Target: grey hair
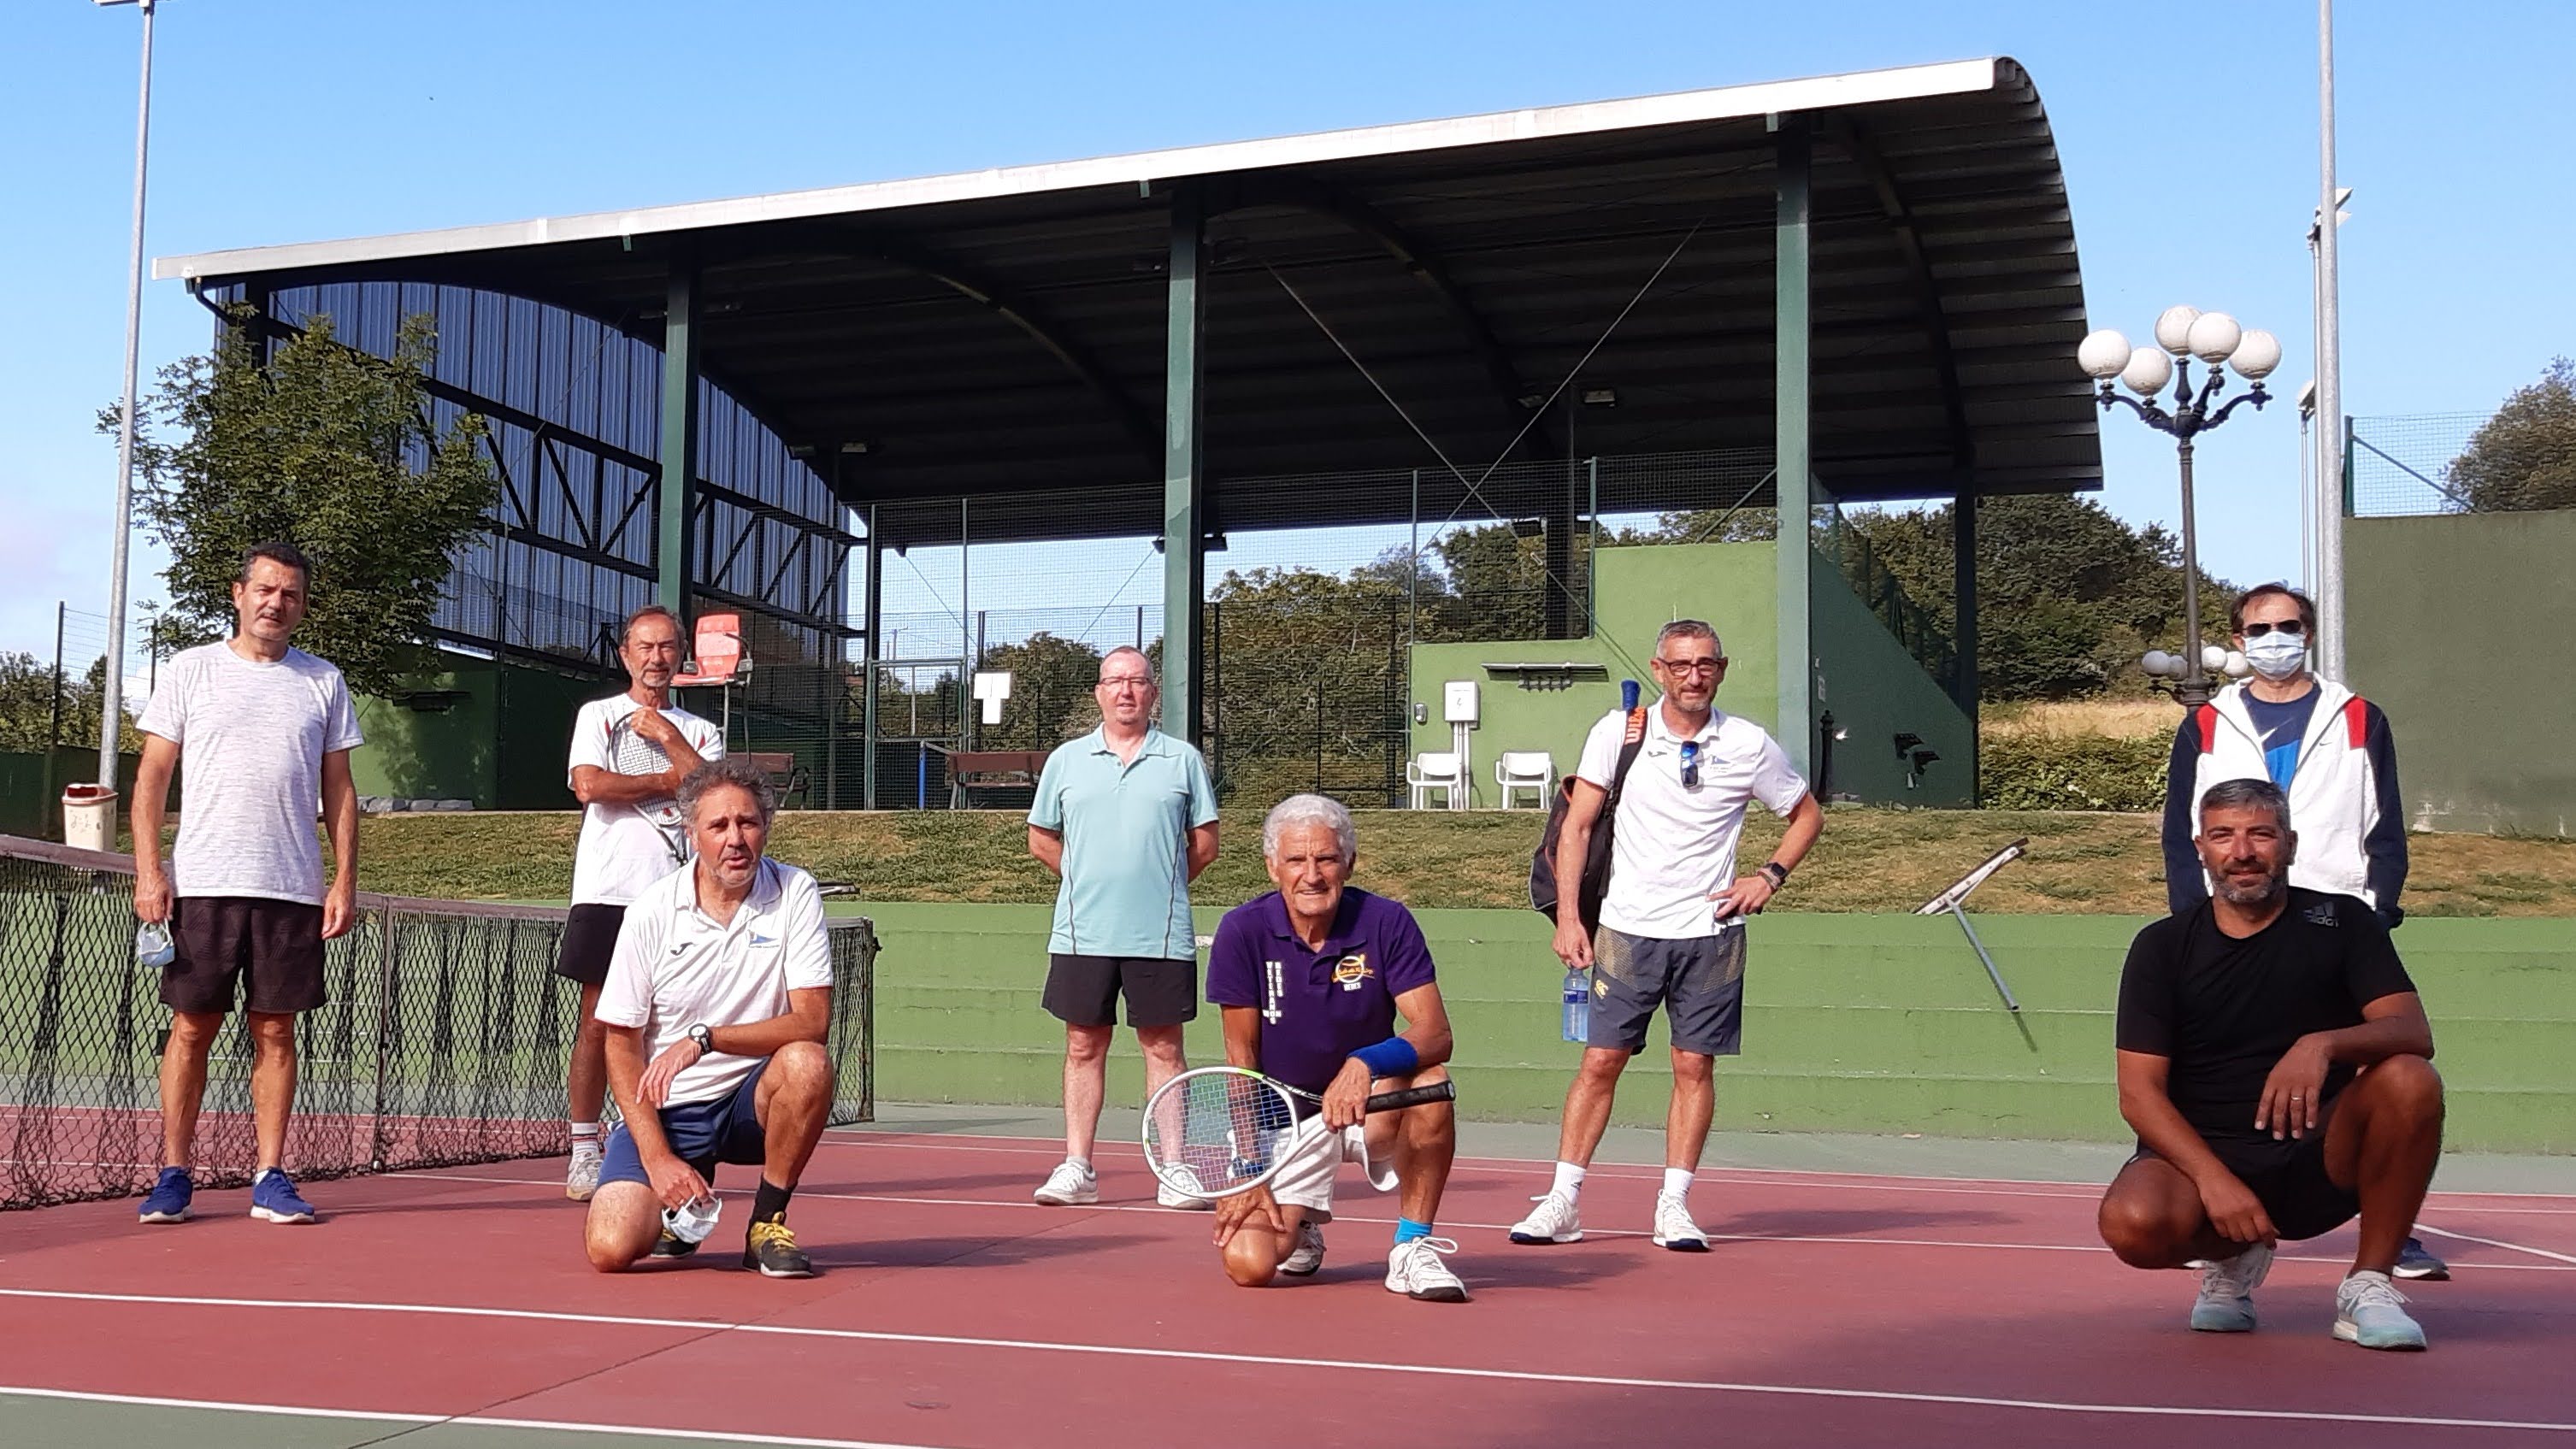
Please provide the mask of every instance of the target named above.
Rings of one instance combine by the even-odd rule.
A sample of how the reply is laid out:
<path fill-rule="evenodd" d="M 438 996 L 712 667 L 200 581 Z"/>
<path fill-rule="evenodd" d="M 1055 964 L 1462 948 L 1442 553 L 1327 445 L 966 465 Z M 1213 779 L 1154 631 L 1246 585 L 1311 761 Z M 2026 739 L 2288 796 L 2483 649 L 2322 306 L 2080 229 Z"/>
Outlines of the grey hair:
<path fill-rule="evenodd" d="M 1355 858 L 1356 842 L 1355 826 L 1348 810 L 1337 801 L 1319 794 L 1306 793 L 1291 796 L 1276 805 L 1265 818 L 1262 835 L 1264 858 L 1275 857 L 1282 834 L 1291 829 L 1323 825 L 1333 831 L 1343 861 L 1346 865 Z"/>
<path fill-rule="evenodd" d="M 764 825 L 771 821 L 776 811 L 776 795 L 767 772 L 744 758 L 723 757 L 703 762 L 689 772 L 678 789 L 676 799 L 685 819 L 694 827 L 697 808 L 708 793 L 720 788 L 738 788 L 749 794 Z"/>
<path fill-rule="evenodd" d="M 2202 815 L 2216 809 L 2264 808 L 2272 812 L 2280 830 L 2287 832 L 2291 829 L 2290 809 L 2286 792 L 2266 778 L 2241 778 L 2221 782 L 2207 790 L 2200 799 Z"/>
<path fill-rule="evenodd" d="M 1725 658 L 1724 646 L 1718 634 L 1709 623 L 1695 619 L 1676 619 L 1661 627 L 1655 642 L 1655 650 L 1659 655 L 1665 643 L 1675 638 L 1708 639 L 1719 658 Z"/>
<path fill-rule="evenodd" d="M 1111 660 L 1121 655 L 1133 655 L 1143 668 L 1149 684 L 1158 686 L 1158 674 L 1151 659 L 1143 650 L 1131 645 L 1121 645 L 1113 648 L 1103 655 L 1100 662 L 1100 669 L 1104 674 Z"/>

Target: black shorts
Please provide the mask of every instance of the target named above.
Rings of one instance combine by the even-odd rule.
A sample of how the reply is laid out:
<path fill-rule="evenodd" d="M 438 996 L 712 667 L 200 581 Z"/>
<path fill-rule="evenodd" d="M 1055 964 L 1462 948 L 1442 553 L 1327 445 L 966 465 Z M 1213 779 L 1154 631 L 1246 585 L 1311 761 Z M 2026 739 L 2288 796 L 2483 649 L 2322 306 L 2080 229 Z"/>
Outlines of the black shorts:
<path fill-rule="evenodd" d="M 555 974 L 586 985 L 598 986 L 606 979 L 627 907 L 622 905 L 586 904 L 570 908 L 561 940 Z"/>
<path fill-rule="evenodd" d="M 1071 1026 L 1106 1026 L 1116 1024 L 1115 1003 L 1124 993 L 1127 1025 L 1138 1028 L 1176 1026 L 1192 1020 L 1198 1011 L 1196 958 L 1164 959 L 1052 954 L 1042 1000 L 1047 1011 Z"/>
<path fill-rule="evenodd" d="M 2276 1142 L 2269 1139 L 2204 1138 L 2214 1155 L 2256 1195 L 2282 1240 L 2305 1240 L 2328 1233 L 2357 1217 L 2360 1207 L 2357 1192 L 2334 1184 L 2325 1167 L 2325 1147 L 2331 1102 L 2316 1128 L 2300 1137 Z M 2132 1161 L 2159 1156 L 2141 1142 Z"/>
<path fill-rule="evenodd" d="M 321 1008 L 327 1000 L 321 906 L 257 897 L 182 897 L 174 902 L 173 932 L 174 960 L 164 970 L 159 999 L 176 1012 L 230 1013 L 238 1001 L 248 1012 L 289 1015 Z"/>

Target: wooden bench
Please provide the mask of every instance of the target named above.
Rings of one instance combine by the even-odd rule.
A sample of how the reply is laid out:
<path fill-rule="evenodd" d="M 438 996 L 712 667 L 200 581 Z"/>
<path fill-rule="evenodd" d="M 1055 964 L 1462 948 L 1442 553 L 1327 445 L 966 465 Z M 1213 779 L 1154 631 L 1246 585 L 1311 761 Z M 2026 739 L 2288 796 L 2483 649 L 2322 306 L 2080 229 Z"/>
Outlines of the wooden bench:
<path fill-rule="evenodd" d="M 953 806 L 964 809 L 968 802 L 967 791 L 980 787 L 1033 786 L 1037 781 L 1051 752 L 1030 750 L 1003 750 L 999 751 L 947 751 Z"/>
<path fill-rule="evenodd" d="M 809 778 L 794 754 L 787 752 L 743 752 L 738 757 L 767 774 L 782 809 L 790 806 L 792 797 L 801 796 L 809 790 Z"/>

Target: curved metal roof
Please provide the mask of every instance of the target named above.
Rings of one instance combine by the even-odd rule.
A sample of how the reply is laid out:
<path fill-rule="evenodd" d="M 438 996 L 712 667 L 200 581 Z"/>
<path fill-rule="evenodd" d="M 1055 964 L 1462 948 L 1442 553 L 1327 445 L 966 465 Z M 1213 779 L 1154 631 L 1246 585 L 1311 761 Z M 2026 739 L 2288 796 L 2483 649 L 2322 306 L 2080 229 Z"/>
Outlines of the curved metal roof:
<path fill-rule="evenodd" d="M 2072 490 L 2099 485 L 2097 413 L 2070 356 L 2084 329 L 2080 274 L 2062 172 L 2035 85 L 2018 63 L 2000 58 L 734 200 L 174 258 L 154 270 L 200 283 L 400 279 L 461 284 L 541 299 L 657 339 L 668 271 L 682 257 L 700 268 L 704 367 L 785 439 L 842 458 L 836 485 L 850 503 L 1008 495 L 1010 519 L 979 510 L 978 536 L 1158 531 L 1161 419 L 1170 198 L 1186 182 L 1204 197 L 1212 257 L 1204 337 L 1205 452 L 1217 525 L 1244 528 L 1404 518 L 1414 502 L 1401 482 L 1296 491 L 1257 481 L 1323 471 L 1393 479 L 1425 467 L 1424 508 L 1448 509 L 1438 457 L 1377 391 L 1381 385 L 1471 478 L 1495 460 L 1769 447 L 1772 425 L 1774 115 L 1800 115 L 1813 133 L 1813 431 L 1817 474 L 1846 500 Z M 1583 409 L 1569 441 L 1564 408 L 1531 413 L 1581 363 L 1580 386 L 1615 390 L 1617 406 Z M 1067 519 L 1069 489 L 1101 500 Z"/>

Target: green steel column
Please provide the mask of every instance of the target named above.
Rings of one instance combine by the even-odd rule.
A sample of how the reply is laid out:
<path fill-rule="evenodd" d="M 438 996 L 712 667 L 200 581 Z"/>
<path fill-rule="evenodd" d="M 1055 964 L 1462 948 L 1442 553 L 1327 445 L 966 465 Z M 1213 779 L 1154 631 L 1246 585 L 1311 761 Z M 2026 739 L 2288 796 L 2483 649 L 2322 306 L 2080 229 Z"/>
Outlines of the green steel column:
<path fill-rule="evenodd" d="M 1774 117 L 1777 166 L 1775 238 L 1775 479 L 1778 534 L 1775 553 L 1778 629 L 1776 737 L 1802 774 L 1811 771 L 1814 734 L 1810 608 L 1811 543 L 1809 537 L 1812 467 L 1810 408 L 1810 157 L 1808 133 L 1798 117 Z"/>
<path fill-rule="evenodd" d="M 871 503 L 866 512 L 865 569 L 863 584 L 863 629 L 862 736 L 863 746 L 862 809 L 878 809 L 879 738 L 879 681 L 882 652 L 882 547 L 879 536 L 877 507 Z"/>
<path fill-rule="evenodd" d="M 1202 452 L 1202 327 L 1205 310 L 1204 203 L 1196 187 L 1185 184 L 1172 197 L 1167 295 L 1166 413 L 1164 503 L 1164 598 L 1162 727 L 1168 734 L 1197 743 L 1201 734 L 1201 686 L 1199 660 L 1204 588 L 1204 482 Z"/>
<path fill-rule="evenodd" d="M 698 389 L 699 371 L 698 280 L 693 263 L 676 260 L 668 280 L 660 412 L 660 483 L 657 536 L 657 601 L 683 619 L 684 636 L 692 612 L 690 597 L 695 550 L 695 469 L 699 431 Z"/>
<path fill-rule="evenodd" d="M 1980 767 L 1974 755 L 1981 693 L 1979 648 L 1979 604 L 1976 576 L 1979 498 L 1972 480 L 1963 484 L 1954 501 L 1954 699 L 1970 721 L 1972 756 L 1964 768 L 1972 787 L 1972 801 L 1980 787 Z"/>

